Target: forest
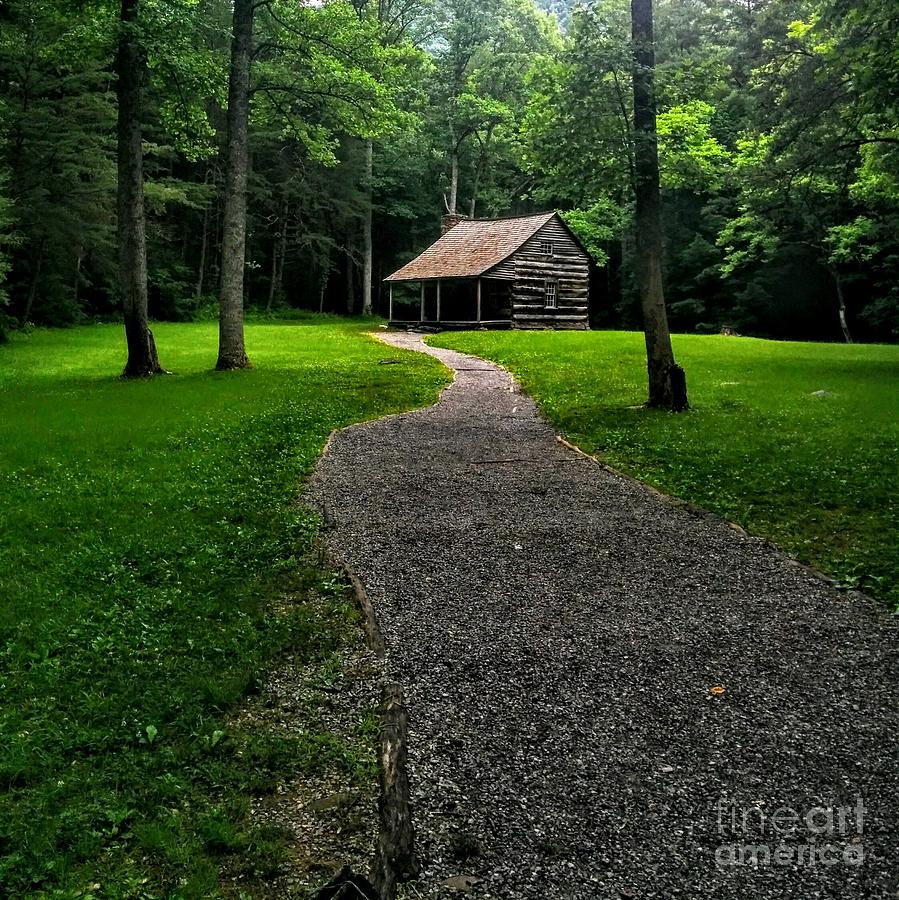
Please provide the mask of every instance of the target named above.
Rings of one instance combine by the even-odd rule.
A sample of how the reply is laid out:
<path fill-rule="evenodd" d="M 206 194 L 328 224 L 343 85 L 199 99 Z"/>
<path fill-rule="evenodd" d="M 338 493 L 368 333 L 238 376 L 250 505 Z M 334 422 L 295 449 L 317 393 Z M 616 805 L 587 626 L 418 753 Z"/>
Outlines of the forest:
<path fill-rule="evenodd" d="M 15 0 L 0 7 L 0 335 L 21 328 L 119 320 L 140 284 L 123 284 L 116 221 L 130 215 L 146 246 L 146 300 L 153 320 L 185 321 L 217 318 L 221 291 L 261 314 L 303 309 L 346 314 L 386 312 L 382 279 L 432 241 L 447 210 L 482 217 L 558 209 L 596 259 L 591 317 L 595 327 L 641 327 L 635 277 L 632 51 L 628 0 L 570 4 L 565 0 L 365 0 L 295 3 L 284 0 L 124 0 L 120 3 Z M 660 0 L 655 9 L 656 77 L 668 312 L 673 331 L 714 334 L 723 329 L 779 339 L 895 341 L 899 333 L 899 68 L 895 65 L 898 7 L 889 0 Z M 125 129 L 137 156 L 130 170 L 116 154 Z"/>

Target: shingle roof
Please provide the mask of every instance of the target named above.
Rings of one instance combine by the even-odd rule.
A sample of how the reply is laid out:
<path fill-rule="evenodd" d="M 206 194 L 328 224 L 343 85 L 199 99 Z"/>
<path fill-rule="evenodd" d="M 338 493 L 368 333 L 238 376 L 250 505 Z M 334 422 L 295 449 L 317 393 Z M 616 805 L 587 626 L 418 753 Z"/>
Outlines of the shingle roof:
<path fill-rule="evenodd" d="M 416 258 L 386 278 L 385 281 L 414 281 L 426 279 L 472 277 L 483 274 L 506 259 L 554 216 L 554 211 L 537 215 L 481 220 L 462 220 Z"/>

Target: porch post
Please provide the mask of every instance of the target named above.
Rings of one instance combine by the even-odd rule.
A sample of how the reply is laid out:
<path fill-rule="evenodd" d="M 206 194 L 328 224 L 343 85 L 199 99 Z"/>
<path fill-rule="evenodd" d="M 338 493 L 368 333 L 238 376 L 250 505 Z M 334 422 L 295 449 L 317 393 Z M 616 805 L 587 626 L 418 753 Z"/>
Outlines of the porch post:
<path fill-rule="evenodd" d="M 477 322 L 481 322 L 481 307 L 482 291 L 481 278 L 477 278 Z"/>
<path fill-rule="evenodd" d="M 441 280 L 438 278 L 437 283 L 436 292 L 437 290 L 436 299 L 436 319 L 439 324 L 441 317 Z"/>
<path fill-rule="evenodd" d="M 389 321 L 393 321 L 393 283 L 389 281 L 389 313 L 388 317 Z"/>
<path fill-rule="evenodd" d="M 424 323 L 425 317 L 425 282 L 421 280 L 420 285 L 420 321 Z"/>

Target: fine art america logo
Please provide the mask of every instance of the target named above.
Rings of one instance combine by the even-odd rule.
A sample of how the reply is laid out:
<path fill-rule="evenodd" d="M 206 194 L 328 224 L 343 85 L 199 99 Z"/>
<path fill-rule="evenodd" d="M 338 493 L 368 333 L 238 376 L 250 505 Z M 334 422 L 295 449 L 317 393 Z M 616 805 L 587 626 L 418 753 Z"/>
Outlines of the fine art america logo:
<path fill-rule="evenodd" d="M 852 806 L 818 806 L 802 809 L 785 806 L 767 812 L 759 806 L 739 806 L 721 797 L 717 807 L 717 832 L 725 842 L 716 849 L 715 857 L 718 867 L 742 866 L 829 867 L 840 865 L 860 866 L 864 861 L 863 833 L 866 810 L 861 797 Z"/>

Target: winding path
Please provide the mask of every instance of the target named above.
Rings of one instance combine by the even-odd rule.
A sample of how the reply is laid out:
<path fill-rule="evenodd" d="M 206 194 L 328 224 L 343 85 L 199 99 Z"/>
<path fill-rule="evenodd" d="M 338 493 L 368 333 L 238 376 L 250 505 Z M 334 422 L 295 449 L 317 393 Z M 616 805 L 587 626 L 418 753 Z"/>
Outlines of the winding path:
<path fill-rule="evenodd" d="M 422 877 L 402 896 L 499 898 L 561 900 L 608 898 L 894 898 L 899 896 L 898 621 L 863 595 L 839 592 L 780 553 L 713 518 L 690 513 L 560 445 L 532 402 L 500 367 L 455 352 L 427 347 L 417 335 L 387 334 L 389 343 L 433 355 L 456 371 L 455 381 L 433 407 L 345 429 L 332 437 L 305 497 L 325 514 L 329 546 L 362 580 L 374 604 L 388 647 L 388 665 L 405 687 L 410 714 L 410 777 Z M 756 853 L 760 866 L 732 864 Z M 863 832 L 858 834 L 858 802 L 864 803 Z"/>

